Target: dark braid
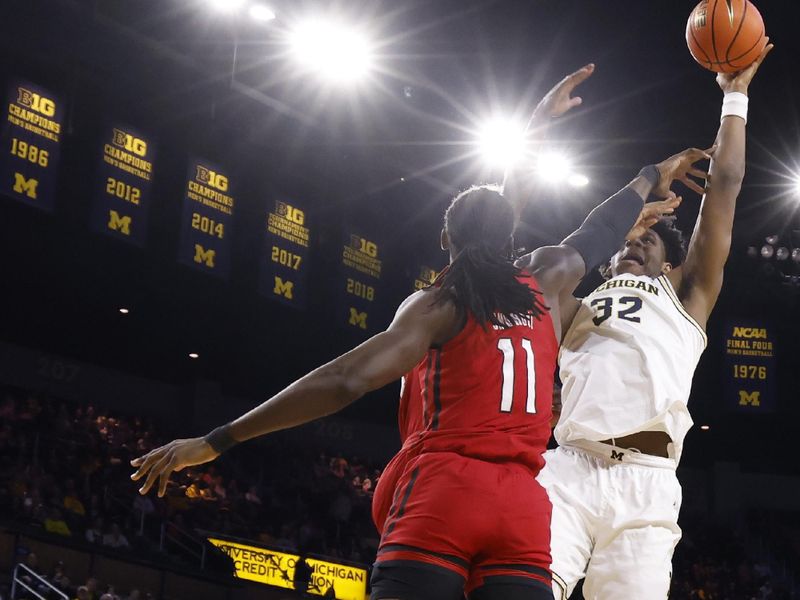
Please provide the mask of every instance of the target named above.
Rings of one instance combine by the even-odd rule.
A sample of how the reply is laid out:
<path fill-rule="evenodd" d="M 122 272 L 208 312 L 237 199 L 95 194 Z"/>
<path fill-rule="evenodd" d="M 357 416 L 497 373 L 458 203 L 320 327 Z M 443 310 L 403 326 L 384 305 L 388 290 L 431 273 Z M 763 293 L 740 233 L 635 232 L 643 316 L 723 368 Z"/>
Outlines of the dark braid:
<path fill-rule="evenodd" d="M 502 327 L 509 327 L 532 315 L 538 320 L 547 309 L 541 299 L 541 295 L 517 279 L 524 274 L 514 264 L 511 257 L 514 220 L 513 210 L 509 202 L 495 189 L 483 186 L 471 188 L 457 195 L 446 212 L 444 223 L 450 243 L 458 252 L 448 269 L 437 282 L 437 303 L 452 300 L 461 311 L 471 314 L 485 328 L 488 323 Z"/>

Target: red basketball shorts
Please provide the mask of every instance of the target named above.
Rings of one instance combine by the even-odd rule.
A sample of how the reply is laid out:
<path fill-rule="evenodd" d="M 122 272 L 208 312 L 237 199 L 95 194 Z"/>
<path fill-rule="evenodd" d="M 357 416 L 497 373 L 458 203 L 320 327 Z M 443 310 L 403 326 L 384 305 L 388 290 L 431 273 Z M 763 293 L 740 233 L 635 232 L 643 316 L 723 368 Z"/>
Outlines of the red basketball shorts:
<path fill-rule="evenodd" d="M 550 586 L 550 524 L 552 507 L 546 492 L 535 480 L 535 472 L 517 463 L 493 463 L 446 452 L 428 452 L 412 458 L 405 466 L 397 484 L 384 526 L 376 564 L 401 563 L 405 561 L 421 562 L 456 572 L 465 579 L 467 591 L 480 587 L 490 577 L 521 577 L 535 579 Z"/>

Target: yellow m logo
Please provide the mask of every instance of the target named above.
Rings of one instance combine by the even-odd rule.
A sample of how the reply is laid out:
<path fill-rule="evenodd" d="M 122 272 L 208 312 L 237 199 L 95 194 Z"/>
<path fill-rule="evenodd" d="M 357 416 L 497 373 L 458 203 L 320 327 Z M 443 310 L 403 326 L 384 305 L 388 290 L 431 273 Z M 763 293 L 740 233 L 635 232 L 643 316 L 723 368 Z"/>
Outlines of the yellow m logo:
<path fill-rule="evenodd" d="M 130 228 L 132 220 L 130 216 L 121 216 L 116 210 L 109 210 L 109 221 L 107 225 L 109 229 L 120 232 L 125 235 L 130 235 Z"/>
<path fill-rule="evenodd" d="M 14 183 L 13 188 L 14 192 L 27 195 L 31 199 L 37 199 L 37 192 L 38 180 L 34 179 L 27 179 L 21 174 L 15 171 L 14 176 Z"/>
<path fill-rule="evenodd" d="M 274 294 L 285 297 L 287 299 L 293 299 L 293 291 L 294 283 L 291 281 L 283 281 L 280 277 L 276 276 L 274 277 L 275 283 L 273 291 Z"/>
<path fill-rule="evenodd" d="M 214 260 L 216 254 L 215 250 L 211 249 L 206 250 L 200 244 L 195 244 L 195 253 L 193 259 L 195 263 L 202 264 L 210 268 L 215 268 Z"/>
<path fill-rule="evenodd" d="M 739 406 L 746 406 L 750 405 L 755 407 L 760 406 L 760 391 L 755 391 L 751 393 L 744 390 L 739 390 Z"/>
<path fill-rule="evenodd" d="M 361 312 L 351 306 L 350 308 L 349 324 L 355 326 L 365 329 L 367 328 L 367 316 L 368 316 L 366 312 Z"/>

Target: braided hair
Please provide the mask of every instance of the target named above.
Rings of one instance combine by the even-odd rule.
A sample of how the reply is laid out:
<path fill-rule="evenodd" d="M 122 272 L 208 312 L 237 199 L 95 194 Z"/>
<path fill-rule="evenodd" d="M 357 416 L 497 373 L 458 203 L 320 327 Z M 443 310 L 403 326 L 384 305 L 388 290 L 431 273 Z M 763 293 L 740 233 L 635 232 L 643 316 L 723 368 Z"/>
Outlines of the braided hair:
<path fill-rule="evenodd" d="M 457 195 L 445 213 L 444 228 L 453 247 L 458 251 L 449 267 L 437 282 L 437 303 L 452 301 L 461 312 L 471 314 L 485 329 L 488 323 L 505 329 L 531 316 L 539 319 L 547 309 L 541 300 L 541 294 L 518 280 L 524 274 L 514 263 L 512 257 L 514 215 L 512 206 L 495 188 L 487 186 L 475 186 Z"/>

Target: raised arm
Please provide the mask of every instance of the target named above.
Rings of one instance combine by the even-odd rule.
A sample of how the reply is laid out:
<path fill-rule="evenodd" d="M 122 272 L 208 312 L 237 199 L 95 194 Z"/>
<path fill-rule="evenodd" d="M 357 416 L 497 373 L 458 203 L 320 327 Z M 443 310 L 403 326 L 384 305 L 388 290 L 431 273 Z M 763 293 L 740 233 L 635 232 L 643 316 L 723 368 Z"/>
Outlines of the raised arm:
<path fill-rule="evenodd" d="M 725 95 L 723 106 L 723 115 L 716 141 L 717 148 L 710 166 L 710 175 L 696 225 L 690 241 L 686 259 L 682 266 L 668 274 L 686 310 L 700 325 L 704 327 L 720 293 L 723 281 L 723 273 L 730 249 L 735 208 L 745 172 L 746 118 L 748 87 L 760 65 L 774 45 L 768 44 L 757 61 L 747 68 L 735 74 L 718 73 L 717 81 Z"/>
<path fill-rule="evenodd" d="M 461 323 L 452 303 L 433 304 L 433 292 L 421 291 L 411 296 L 401 305 L 387 330 L 374 336 L 354 349 L 304 376 L 279 393 L 230 423 L 216 429 L 207 436 L 173 441 L 130 462 L 139 469 L 130 477 L 135 481 L 147 476 L 139 492 L 145 495 L 159 478 L 158 494 L 163 496 L 171 473 L 190 466 L 208 462 L 236 443 L 276 431 L 297 426 L 339 411 L 367 393 L 400 378 L 420 361 L 431 346 L 446 341 Z"/>
<path fill-rule="evenodd" d="M 582 104 L 582 97 L 572 95 L 576 88 L 594 73 L 595 65 L 590 63 L 578 70 L 566 76 L 551 89 L 538 104 L 531 114 L 526 127 L 525 136 L 528 141 L 541 140 L 546 135 L 547 129 L 553 119 L 560 117 L 572 109 Z M 502 187 L 503 193 L 512 203 L 515 213 L 515 224 L 519 221 L 522 211 L 532 195 L 532 172 L 529 165 L 523 163 L 514 165 L 505 171 Z"/>
<path fill-rule="evenodd" d="M 576 287 L 589 270 L 597 266 L 618 250 L 624 240 L 638 237 L 661 217 L 672 213 L 682 200 L 669 191 L 670 184 L 677 179 L 695 185 L 686 175 L 698 171 L 692 166 L 697 161 L 709 158 L 709 152 L 692 148 L 675 155 L 658 164 L 645 167 L 635 179 L 592 211 L 580 227 L 557 246 L 542 247 L 519 259 L 518 266 L 527 269 L 535 276 L 545 295 L 556 325 L 565 331 L 577 310 L 578 302 L 572 295 Z M 665 198 L 661 201 L 644 204 L 649 194 Z"/>

